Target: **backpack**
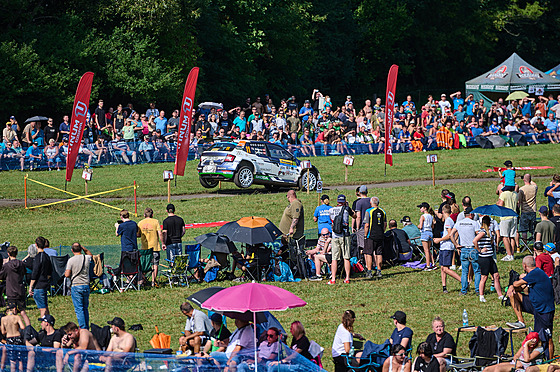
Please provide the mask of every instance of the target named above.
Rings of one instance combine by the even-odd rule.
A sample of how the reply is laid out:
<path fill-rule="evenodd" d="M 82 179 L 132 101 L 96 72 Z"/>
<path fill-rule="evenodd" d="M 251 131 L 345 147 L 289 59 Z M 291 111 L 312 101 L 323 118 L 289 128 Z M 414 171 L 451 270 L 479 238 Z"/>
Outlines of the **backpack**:
<path fill-rule="evenodd" d="M 337 234 L 343 234 L 345 229 L 343 215 L 344 217 L 344 212 L 346 208 L 347 207 L 343 206 L 340 211 L 335 217 L 332 224 L 332 231 Z"/>

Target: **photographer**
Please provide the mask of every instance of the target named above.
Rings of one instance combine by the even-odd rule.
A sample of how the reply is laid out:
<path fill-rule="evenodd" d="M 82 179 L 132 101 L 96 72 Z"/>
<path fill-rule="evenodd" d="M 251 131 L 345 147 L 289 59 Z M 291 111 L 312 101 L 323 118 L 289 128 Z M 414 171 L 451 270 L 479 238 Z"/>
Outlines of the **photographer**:
<path fill-rule="evenodd" d="M 89 329 L 89 310 L 88 312 L 90 289 L 89 284 L 90 280 L 89 275 L 89 269 L 92 259 L 92 253 L 86 248 L 77 242 L 72 245 L 71 249 L 74 256 L 69 259 L 67 265 L 65 273 L 65 277 L 70 278 L 71 292 L 71 296 L 80 329 Z"/>

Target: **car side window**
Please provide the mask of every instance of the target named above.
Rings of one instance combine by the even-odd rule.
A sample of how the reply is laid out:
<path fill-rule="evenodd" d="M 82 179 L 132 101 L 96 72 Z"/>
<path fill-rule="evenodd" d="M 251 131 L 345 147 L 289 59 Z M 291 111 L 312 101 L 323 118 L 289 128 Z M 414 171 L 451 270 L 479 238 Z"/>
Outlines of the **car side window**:
<path fill-rule="evenodd" d="M 268 145 L 270 156 L 270 157 L 280 159 L 289 160 L 293 160 L 291 154 L 279 146 L 275 145 Z"/>
<path fill-rule="evenodd" d="M 267 146 L 263 143 L 250 143 L 248 147 L 249 147 L 250 152 L 249 150 L 248 152 L 261 157 L 268 157 L 266 147 Z"/>

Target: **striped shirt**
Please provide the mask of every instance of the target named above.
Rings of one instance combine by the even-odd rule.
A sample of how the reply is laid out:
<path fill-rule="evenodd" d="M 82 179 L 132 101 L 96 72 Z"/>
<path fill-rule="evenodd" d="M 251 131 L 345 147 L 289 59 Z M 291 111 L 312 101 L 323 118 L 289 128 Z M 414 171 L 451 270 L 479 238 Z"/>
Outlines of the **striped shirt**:
<path fill-rule="evenodd" d="M 490 236 L 485 230 L 481 228 L 477 233 L 477 234 L 483 232 L 484 232 L 484 236 L 478 241 L 478 246 L 481 252 L 480 254 L 479 252 L 479 257 L 493 257 L 493 247 L 494 235 L 493 231 L 490 230 Z M 485 248 L 486 252 L 482 252 Z"/>

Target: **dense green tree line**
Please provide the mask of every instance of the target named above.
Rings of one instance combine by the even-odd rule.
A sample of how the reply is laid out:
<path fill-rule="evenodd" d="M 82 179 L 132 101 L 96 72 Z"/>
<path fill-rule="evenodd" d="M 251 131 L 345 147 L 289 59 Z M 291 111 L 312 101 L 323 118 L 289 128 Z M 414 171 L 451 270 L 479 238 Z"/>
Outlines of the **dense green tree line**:
<path fill-rule="evenodd" d="M 132 102 L 142 107 L 154 99 L 160 107 L 177 107 L 188 71 L 194 66 L 200 66 L 197 100 L 218 100 L 228 105 L 239 104 L 245 97 L 268 93 L 276 100 L 293 94 L 300 99 L 306 98 L 315 87 L 340 102 L 347 93 L 358 99 L 384 93 L 388 68 L 394 63 L 400 66 L 397 94 L 461 89 L 466 80 L 486 71 L 515 52 L 542 70 L 560 64 L 560 51 L 555 47 L 560 37 L 560 3 L 556 0 L 468 0 L 453 2 L 437 0 L 54 0 L 5 0 L 0 3 L 0 21 L 3 26 L 0 42 L 1 119 L 15 112 L 20 117 L 29 114 L 57 114 L 70 109 L 79 77 L 86 71 L 95 72 L 92 99 L 103 98 L 112 104 Z"/>

